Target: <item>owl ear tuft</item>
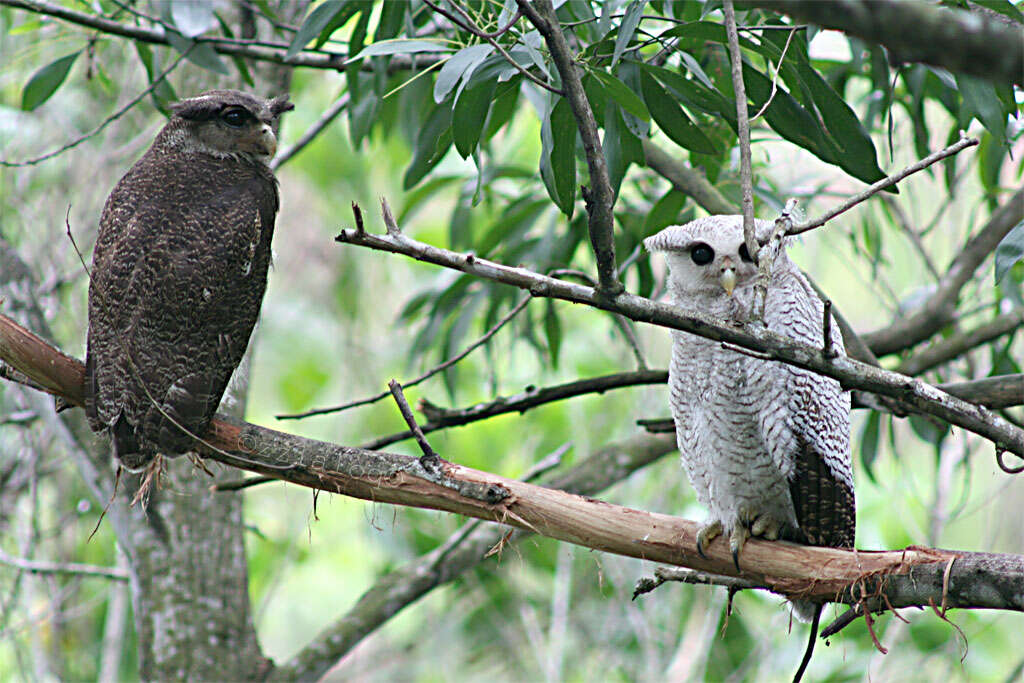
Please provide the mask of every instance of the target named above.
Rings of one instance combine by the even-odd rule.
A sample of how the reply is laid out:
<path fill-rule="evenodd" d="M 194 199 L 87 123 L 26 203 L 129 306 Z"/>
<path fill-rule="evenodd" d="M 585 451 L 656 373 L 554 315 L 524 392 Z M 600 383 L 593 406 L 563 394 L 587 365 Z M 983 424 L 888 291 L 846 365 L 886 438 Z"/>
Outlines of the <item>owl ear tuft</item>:
<path fill-rule="evenodd" d="M 293 103 L 289 102 L 289 94 L 285 93 L 274 98 L 270 101 L 269 106 L 271 112 L 275 118 L 285 112 L 293 110 L 295 108 Z"/>

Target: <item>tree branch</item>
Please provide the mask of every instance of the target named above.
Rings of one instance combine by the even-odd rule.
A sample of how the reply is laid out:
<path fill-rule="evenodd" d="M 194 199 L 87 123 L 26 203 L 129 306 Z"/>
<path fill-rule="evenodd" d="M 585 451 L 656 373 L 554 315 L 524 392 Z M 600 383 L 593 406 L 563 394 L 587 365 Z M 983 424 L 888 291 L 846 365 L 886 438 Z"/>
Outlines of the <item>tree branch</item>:
<path fill-rule="evenodd" d="M 582 85 L 580 77 L 550 0 L 517 0 L 519 9 L 544 37 L 555 66 L 561 78 L 563 87 L 577 123 L 587 162 L 591 188 L 584 191 L 590 241 L 597 261 L 599 288 L 604 294 L 614 296 L 625 290 L 616 273 L 613 209 L 615 198 L 611 185 L 606 159 L 594 115 Z"/>
<path fill-rule="evenodd" d="M 771 9 L 799 20 L 838 30 L 874 43 L 880 43 L 888 49 L 893 63 L 920 62 L 1006 84 L 1024 84 L 1024 35 L 1019 24 L 1006 24 L 984 15 L 965 12 L 922 2 L 907 2 L 903 0 L 833 0 L 827 3 L 816 0 L 747 0 L 745 4 Z"/>
<path fill-rule="evenodd" d="M 363 639 L 400 611 L 409 606 L 433 589 L 452 581 L 490 558 L 495 548 L 506 547 L 532 534 L 522 530 L 510 531 L 495 525 L 482 526 L 475 520 L 456 532 L 435 550 L 381 577 L 365 592 L 351 609 L 289 661 L 277 669 L 272 678 L 282 680 L 316 680 Z M 545 486 L 580 495 L 594 495 L 675 449 L 674 438 L 638 435 L 620 444 L 614 444 L 602 449 L 563 473 L 547 480 Z"/>
<path fill-rule="evenodd" d="M 631 509 L 545 487 L 512 480 L 442 461 L 438 472 L 425 471 L 417 458 L 346 447 L 278 432 L 219 414 L 209 426 L 199 451 L 209 459 L 307 487 L 378 502 L 440 510 L 496 522 L 598 550 L 728 576 L 737 576 L 792 598 L 859 603 L 872 594 L 883 595 L 892 607 L 939 604 L 949 607 L 990 608 L 1024 611 L 1024 594 L 1018 589 L 1024 577 L 1024 556 L 964 552 L 913 547 L 897 551 L 850 551 L 752 539 L 747 544 L 738 570 L 725 542 L 712 543 L 704 558 L 696 553 L 697 522 Z M 83 403 L 84 366 L 5 317 L 0 315 L 0 359 L 24 362 L 15 367 L 77 406 Z"/>
<path fill-rule="evenodd" d="M 928 338 L 953 321 L 956 315 L 956 305 L 961 289 L 972 277 L 977 269 L 1010 230 L 1024 219 L 1024 189 L 1020 189 L 990 216 L 987 222 L 975 236 L 971 238 L 950 265 L 935 291 L 919 310 L 912 314 L 895 321 L 885 328 L 862 336 L 874 353 L 881 356 L 900 351 Z"/>
<path fill-rule="evenodd" d="M 1024 306 L 1001 315 L 966 332 L 958 332 L 927 347 L 908 358 L 897 367 L 898 373 L 915 376 L 942 364 L 958 358 L 968 351 L 1005 335 L 1010 334 L 1024 325 Z"/>
<path fill-rule="evenodd" d="M 127 570 L 115 567 L 106 567 L 76 563 L 62 563 L 24 559 L 10 556 L 0 550 L 0 564 L 10 566 L 34 574 L 61 574 L 109 579 L 119 581 L 127 581 L 129 577 Z"/>
<path fill-rule="evenodd" d="M 848 357 L 825 359 L 820 349 L 794 341 L 757 326 L 750 326 L 740 329 L 696 312 L 686 311 L 625 292 L 613 300 L 601 295 L 595 288 L 555 279 L 522 268 L 510 267 L 470 255 L 461 254 L 418 242 L 397 231 L 382 236 L 347 229 L 335 237 L 337 241 L 405 255 L 413 258 L 528 290 L 533 295 L 587 304 L 598 309 L 620 313 L 633 320 L 681 330 L 765 354 L 774 359 L 839 380 L 844 389 L 860 389 L 899 399 L 927 413 L 990 439 L 1000 448 L 1024 455 L 1024 431 L 986 409 L 964 402 L 924 382 L 868 365 Z"/>

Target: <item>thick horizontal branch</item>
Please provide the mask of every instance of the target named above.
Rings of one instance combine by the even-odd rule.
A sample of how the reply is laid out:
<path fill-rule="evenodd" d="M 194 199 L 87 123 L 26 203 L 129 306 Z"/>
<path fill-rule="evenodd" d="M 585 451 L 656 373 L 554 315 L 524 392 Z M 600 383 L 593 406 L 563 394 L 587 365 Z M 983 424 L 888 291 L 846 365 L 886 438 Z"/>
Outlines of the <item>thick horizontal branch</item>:
<path fill-rule="evenodd" d="M 932 344 L 906 359 L 897 369 L 901 374 L 918 375 L 937 366 L 960 357 L 966 352 L 1010 333 L 1024 325 L 1024 308 L 1019 308 L 997 317 L 970 330 L 959 332 Z"/>
<path fill-rule="evenodd" d="M 807 369 L 840 381 L 844 389 L 859 389 L 901 400 L 919 410 L 988 438 L 1000 448 L 1024 456 L 1024 431 L 987 409 L 962 401 L 922 381 L 891 372 L 845 357 L 829 358 L 818 348 L 791 340 L 759 326 L 749 325 L 741 329 L 696 312 L 687 311 L 628 293 L 609 298 L 590 287 L 545 276 L 523 268 L 507 266 L 466 254 L 449 251 L 413 240 L 396 230 L 382 236 L 355 230 L 345 230 L 336 237 L 336 241 L 400 254 L 527 290 L 533 295 L 570 301 L 621 314 L 633 320 L 681 330 L 762 353 L 769 358 Z"/>
<path fill-rule="evenodd" d="M 952 322 L 956 315 L 956 304 L 961 290 L 1008 232 L 1024 219 L 1024 189 L 1020 189 L 991 215 L 986 223 L 967 243 L 954 259 L 939 283 L 936 290 L 919 310 L 895 321 L 883 329 L 863 335 L 864 340 L 876 355 L 881 356 L 907 348 L 928 338 Z"/>
<path fill-rule="evenodd" d="M 725 541 L 714 541 L 703 558 L 695 552 L 698 523 L 657 513 L 641 511 L 522 482 L 442 461 L 439 471 L 426 471 L 417 458 L 347 447 L 286 434 L 218 414 L 197 449 L 209 459 L 299 485 L 377 502 L 440 510 L 492 521 L 597 550 L 728 576 L 738 576 L 789 597 L 855 603 L 866 593 L 884 593 L 892 607 L 937 603 L 949 607 L 993 608 L 1024 611 L 1024 593 L 1018 589 L 1024 577 L 1024 557 L 910 547 L 899 551 L 849 551 L 758 540 L 746 543 L 738 571 Z M 83 404 L 84 366 L 0 314 L 0 357 L 72 404 Z"/>
<path fill-rule="evenodd" d="M 921 62 L 1005 84 L 1024 84 L 1024 35 L 1019 24 L 978 13 L 960 11 L 924 2 L 909 2 L 905 0 L 832 0 L 828 2 L 817 0 L 746 0 L 744 4 L 767 8 L 789 15 L 795 19 L 842 31 L 870 42 L 882 44 L 889 50 L 892 63 Z"/>

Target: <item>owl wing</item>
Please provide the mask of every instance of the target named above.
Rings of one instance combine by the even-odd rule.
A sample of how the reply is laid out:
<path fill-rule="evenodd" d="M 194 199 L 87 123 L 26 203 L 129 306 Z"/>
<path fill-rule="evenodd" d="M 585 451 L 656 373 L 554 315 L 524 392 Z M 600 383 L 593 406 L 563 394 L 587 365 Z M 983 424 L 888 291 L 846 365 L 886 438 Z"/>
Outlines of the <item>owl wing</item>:
<path fill-rule="evenodd" d="M 855 532 L 855 501 L 849 455 L 849 426 L 850 398 L 837 381 L 793 366 L 774 363 L 781 393 L 775 395 L 786 417 L 781 429 L 765 430 L 764 436 L 773 458 L 787 475 L 796 518 L 801 532 L 795 539 L 814 545 L 837 547 L 853 547 Z M 822 346 L 822 327 L 823 305 L 809 284 L 796 267 L 781 273 L 770 292 L 765 317 L 769 328 L 787 337 L 817 346 Z M 832 324 L 832 346 L 840 355 L 845 353 L 838 327 Z"/>

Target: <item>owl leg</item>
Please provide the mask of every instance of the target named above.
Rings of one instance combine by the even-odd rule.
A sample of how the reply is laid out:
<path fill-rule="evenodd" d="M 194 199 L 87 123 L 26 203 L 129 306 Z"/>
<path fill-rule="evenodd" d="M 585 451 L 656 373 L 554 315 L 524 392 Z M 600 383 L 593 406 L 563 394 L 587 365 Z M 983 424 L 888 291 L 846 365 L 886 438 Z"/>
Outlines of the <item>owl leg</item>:
<path fill-rule="evenodd" d="M 769 513 L 759 512 L 753 507 L 748 504 L 741 504 L 737 512 L 737 523 L 730 535 L 730 547 L 737 570 L 739 570 L 738 560 L 743 546 L 750 537 L 759 537 L 769 540 L 777 540 L 786 523 L 782 520 L 778 519 Z"/>
<path fill-rule="evenodd" d="M 703 558 L 707 559 L 705 552 L 712 540 L 723 533 L 723 526 L 720 520 L 715 520 L 701 527 L 698 531 L 696 539 L 696 546 L 698 554 Z"/>

